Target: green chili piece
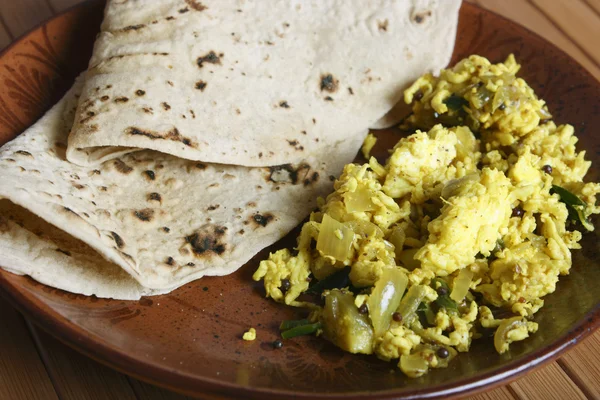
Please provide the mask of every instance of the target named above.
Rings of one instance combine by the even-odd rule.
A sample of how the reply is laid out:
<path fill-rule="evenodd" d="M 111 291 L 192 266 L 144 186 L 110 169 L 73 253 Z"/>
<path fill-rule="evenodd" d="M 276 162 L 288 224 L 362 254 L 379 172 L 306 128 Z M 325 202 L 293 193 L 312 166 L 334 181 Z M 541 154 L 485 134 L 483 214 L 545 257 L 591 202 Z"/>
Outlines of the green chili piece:
<path fill-rule="evenodd" d="M 306 319 L 303 319 L 299 320 L 286 320 L 281 323 L 279 327 L 280 331 L 285 331 L 296 327 L 310 324 L 310 320 Z"/>
<path fill-rule="evenodd" d="M 287 330 L 281 333 L 282 339 L 287 339 L 300 336 L 312 334 L 316 332 L 322 328 L 322 324 L 319 322 L 316 323 L 298 326 Z"/>

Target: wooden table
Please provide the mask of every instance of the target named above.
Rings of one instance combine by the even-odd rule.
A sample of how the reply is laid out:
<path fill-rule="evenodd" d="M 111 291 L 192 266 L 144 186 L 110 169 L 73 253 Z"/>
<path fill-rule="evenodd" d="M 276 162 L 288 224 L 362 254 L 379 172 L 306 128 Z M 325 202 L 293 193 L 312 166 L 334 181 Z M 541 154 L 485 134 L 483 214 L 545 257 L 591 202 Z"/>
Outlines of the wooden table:
<path fill-rule="evenodd" d="M 0 399 L 161 399 L 165 400 L 182 399 L 186 397 L 149 385 L 110 369 L 77 353 L 38 329 L 0 298 L 0 350 Z M 572 56 L 600 80 L 600 0 L 469 0 L 505 16 L 540 34 Z M 600 399 L 600 331 L 558 360 L 510 384 L 470 398 L 472 399 Z M 32 27 L 82 0 L 0 0 L 0 50 Z"/>

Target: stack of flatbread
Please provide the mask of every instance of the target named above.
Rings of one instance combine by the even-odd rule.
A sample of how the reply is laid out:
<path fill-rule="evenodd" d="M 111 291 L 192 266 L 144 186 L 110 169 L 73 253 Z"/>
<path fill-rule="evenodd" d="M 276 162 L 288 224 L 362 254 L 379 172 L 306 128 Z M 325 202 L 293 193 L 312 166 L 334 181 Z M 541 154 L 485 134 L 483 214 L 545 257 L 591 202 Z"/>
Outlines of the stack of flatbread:
<path fill-rule="evenodd" d="M 89 67 L 64 98 L 33 126 L 0 149 L 0 265 L 11 272 L 28 275 L 42 283 L 76 293 L 123 299 L 168 292 L 203 275 L 231 274 L 262 249 L 284 236 L 314 209 L 317 197 L 326 195 L 344 164 L 353 161 L 369 127 L 381 127 L 396 122 L 391 109 L 401 98 L 403 88 L 422 73 L 445 67 L 452 53 L 460 0 L 320 0 L 316 1 L 185 0 L 109 0 Z"/>

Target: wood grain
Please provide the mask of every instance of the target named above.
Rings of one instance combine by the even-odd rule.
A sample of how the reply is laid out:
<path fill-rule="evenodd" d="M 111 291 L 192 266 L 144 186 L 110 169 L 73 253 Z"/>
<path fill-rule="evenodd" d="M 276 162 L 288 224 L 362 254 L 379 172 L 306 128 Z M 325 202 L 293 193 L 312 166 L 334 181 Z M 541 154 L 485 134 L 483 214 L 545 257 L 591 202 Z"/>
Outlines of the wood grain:
<path fill-rule="evenodd" d="M 505 387 L 501 387 L 494 389 L 490 390 L 468 398 L 470 400 L 514 400 L 519 398 L 512 393 L 507 386 L 503 386 Z"/>
<path fill-rule="evenodd" d="M 4 48 L 12 42 L 13 38 L 8 31 L 5 26 L 4 22 L 0 17 L 0 50 Z"/>
<path fill-rule="evenodd" d="M 543 14 L 550 20 L 586 54 L 586 56 L 595 62 L 596 67 L 600 67 L 600 54 L 597 50 L 600 36 L 600 25 L 597 17 L 594 13 L 590 13 L 588 7 L 583 1 L 563 0 L 555 0 L 551 1 L 543 0 L 529 0 Z"/>
<path fill-rule="evenodd" d="M 506 17 L 518 23 L 539 34 L 547 40 L 560 48 L 576 60 L 600 81 L 600 67 L 568 36 L 545 14 L 540 11 L 543 7 L 525 0 L 510 0 L 506 1 L 492 0 L 467 0 Z M 540 0 L 539 3 L 544 5 L 552 2 L 554 0 Z M 600 55 L 600 51 L 597 46 L 595 54 Z M 600 17 L 596 17 L 597 24 L 600 24 Z M 574 4 L 582 0 L 572 0 Z M 599 3 L 599 0 L 589 0 Z M 518 8 L 514 5 L 518 3 Z M 561 18 L 557 15 L 555 18 Z"/>
<path fill-rule="evenodd" d="M 167 390 L 148 384 L 132 378 L 130 378 L 130 382 L 133 389 L 139 399 L 150 400 L 192 400 L 192 398 L 171 392 Z"/>
<path fill-rule="evenodd" d="M 13 309 L 4 299 L 0 299 L 0 320 L 2 324 L 0 331 L 0 377 L 0 399 L 44 399 L 53 400 L 58 398 L 46 369 L 39 356 L 22 316 Z"/>
<path fill-rule="evenodd" d="M 535 370 L 523 378 L 511 384 L 510 387 L 514 393 L 522 399 L 537 400 L 548 400 L 583 399 L 587 399 L 581 390 L 568 376 L 555 361 L 544 368 Z"/>
<path fill-rule="evenodd" d="M 598 17 L 600 17 L 600 0 L 583 0 L 583 1 L 591 10 L 595 12 Z"/>
<path fill-rule="evenodd" d="M 4 0 L 0 2 L 0 13 L 8 31 L 15 37 L 19 37 L 30 29 L 54 15 L 48 4 L 42 0 Z"/>
<path fill-rule="evenodd" d="M 125 376 L 77 353 L 36 328 L 29 329 L 22 317 L 0 298 L 0 320 L 4 325 L 0 332 L 0 399 L 113 399 L 184 400 L 188 398 Z M 527 27 L 562 49 L 600 80 L 600 0 L 465 0 L 476 3 Z M 540 369 L 509 385 L 493 389 L 468 398 L 472 400 L 550 399 L 600 399 L 600 332 L 596 332 L 593 336 L 573 349 L 562 358 Z M 8 45 L 12 40 L 54 14 L 81 2 L 81 0 L 0 0 L 0 50 Z"/>
<path fill-rule="evenodd" d="M 593 399 L 600 399 L 600 385 L 598 382 L 600 379 L 600 332 L 598 332 L 566 354 L 563 358 L 559 360 L 559 364 L 571 378 L 582 390 L 587 397 Z"/>
<path fill-rule="evenodd" d="M 55 389 L 61 400 L 78 400 L 88 398 L 93 392 L 93 398 L 99 400 L 109 400 L 114 399 L 133 400 L 137 398 L 128 381 L 127 377 L 84 356 L 71 349 L 29 323 L 30 330 L 37 346 L 39 353 L 51 377 Z"/>
<path fill-rule="evenodd" d="M 54 13 L 58 13 L 64 10 L 77 4 L 81 3 L 82 0 L 48 0 L 48 2 L 51 8 Z"/>

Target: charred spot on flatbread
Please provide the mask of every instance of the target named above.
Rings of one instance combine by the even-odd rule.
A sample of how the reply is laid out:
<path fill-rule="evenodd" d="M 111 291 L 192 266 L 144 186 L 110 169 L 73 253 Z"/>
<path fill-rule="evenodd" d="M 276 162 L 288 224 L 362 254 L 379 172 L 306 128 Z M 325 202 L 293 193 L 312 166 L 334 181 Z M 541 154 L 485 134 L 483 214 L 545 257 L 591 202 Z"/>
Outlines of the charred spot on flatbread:
<path fill-rule="evenodd" d="M 125 32 L 132 31 L 137 31 L 147 26 L 144 24 L 138 24 L 136 25 L 130 25 L 121 29 L 121 31 Z"/>
<path fill-rule="evenodd" d="M 190 10 L 189 9 L 188 7 L 184 7 L 184 8 L 178 10 L 178 12 L 181 14 L 186 13 Z"/>
<path fill-rule="evenodd" d="M 294 168 L 291 164 L 285 164 L 277 166 L 268 167 L 269 174 L 266 180 L 273 183 L 285 183 L 298 184 L 299 178 L 304 179 L 305 176 L 311 168 L 309 164 L 303 163 Z"/>
<path fill-rule="evenodd" d="M 68 207 L 64 206 L 66 207 L 62 207 L 64 211 L 66 211 L 68 213 L 78 217 L 81 218 L 78 214 Z"/>
<path fill-rule="evenodd" d="M 213 211 L 219 208 L 221 206 L 217 204 L 218 205 L 212 205 L 207 208 L 207 211 Z"/>
<path fill-rule="evenodd" d="M 163 232 L 168 233 L 170 232 L 170 228 L 165 226 L 165 227 L 160 228 Z"/>
<path fill-rule="evenodd" d="M 263 227 L 266 227 L 274 218 L 274 217 L 271 213 L 267 213 L 263 214 L 257 213 L 258 214 L 254 214 L 251 218 L 251 222 L 252 222 L 256 225 Z"/>
<path fill-rule="evenodd" d="M 141 129 L 136 127 L 129 127 L 125 129 L 125 133 L 134 136 L 144 136 L 153 140 L 160 139 L 180 142 L 189 147 L 196 148 L 197 144 L 189 138 L 182 135 L 176 127 L 173 128 L 166 132 L 158 132 L 145 129 Z"/>
<path fill-rule="evenodd" d="M 90 111 L 89 110 L 86 114 L 86 117 L 82 118 L 80 122 L 80 123 L 84 124 L 94 118 L 96 114 L 94 112 Z"/>
<path fill-rule="evenodd" d="M 137 89 L 135 93 L 137 96 L 141 96 L 140 97 L 145 95 L 146 92 L 143 90 L 139 89 L 138 90 Z"/>
<path fill-rule="evenodd" d="M 283 100 L 285 101 L 281 101 L 280 100 L 279 107 L 284 108 L 290 108 L 290 107 L 287 101 Z"/>
<path fill-rule="evenodd" d="M 147 209 L 138 210 L 134 211 L 133 215 L 140 220 L 145 222 L 149 222 L 153 219 L 155 211 L 152 209 L 145 208 Z"/>
<path fill-rule="evenodd" d="M 217 55 L 213 50 L 210 50 L 206 55 L 198 57 L 197 60 L 197 64 L 199 68 L 202 68 L 204 63 L 216 64 L 220 65 L 221 63 L 221 58 L 225 54 L 221 53 Z"/>
<path fill-rule="evenodd" d="M 155 201 L 162 202 L 162 197 L 159 193 L 153 192 L 154 193 L 149 193 L 147 196 L 147 200 L 150 201 Z"/>
<path fill-rule="evenodd" d="M 154 181 L 156 179 L 155 172 L 151 170 L 147 170 L 143 172 L 143 173 L 146 179 L 151 180 L 149 181 Z"/>
<path fill-rule="evenodd" d="M 176 263 L 175 262 L 174 258 L 169 256 L 169 258 L 168 256 L 165 262 L 168 265 L 172 266 Z"/>
<path fill-rule="evenodd" d="M 202 11 L 208 8 L 200 2 L 196 0 L 185 0 L 186 4 L 196 11 Z"/>
<path fill-rule="evenodd" d="M 171 109 L 171 106 L 166 102 L 162 102 L 161 105 L 165 111 L 167 111 Z"/>
<path fill-rule="evenodd" d="M 318 172 L 315 171 L 311 176 L 304 179 L 304 186 L 308 186 L 313 183 L 316 183 L 319 179 L 320 176 Z"/>
<path fill-rule="evenodd" d="M 332 74 L 328 73 L 326 74 L 321 75 L 320 82 L 320 90 L 322 91 L 326 91 L 332 93 L 336 92 L 338 88 L 339 84 L 339 80 L 336 79 Z"/>
<path fill-rule="evenodd" d="M 201 91 L 204 91 L 205 87 L 206 89 L 207 83 L 204 81 L 200 80 L 195 83 L 195 88 Z"/>
<path fill-rule="evenodd" d="M 221 241 L 226 231 L 225 227 L 210 225 L 205 227 L 204 227 L 188 236 L 185 237 L 185 241 L 190 247 L 193 253 L 197 257 L 210 257 L 213 255 L 222 255 L 226 250 L 226 245 Z"/>
<path fill-rule="evenodd" d="M 119 250 L 120 255 L 125 259 L 131 264 L 135 264 L 135 261 L 133 257 L 129 254 Z"/>
<path fill-rule="evenodd" d="M 59 252 L 68 256 L 71 256 L 71 252 L 69 252 L 69 251 L 58 248 L 54 250 L 58 252 Z"/>
<path fill-rule="evenodd" d="M 128 174 L 132 172 L 133 168 L 121 160 L 117 159 L 113 161 L 113 165 L 117 171 L 123 174 Z"/>
<path fill-rule="evenodd" d="M 29 152 L 22 150 L 18 150 L 13 153 L 16 155 L 20 155 L 29 157 L 34 158 L 32 154 Z"/>
<path fill-rule="evenodd" d="M 326 101 L 332 101 L 334 100 L 331 96 L 327 96 L 323 99 Z"/>
<path fill-rule="evenodd" d="M 295 150 L 299 151 L 303 151 L 304 149 L 304 147 L 303 146 L 299 144 L 298 140 L 287 140 L 288 144 L 293 147 L 294 147 Z"/>
<path fill-rule="evenodd" d="M 430 10 L 426 10 L 428 11 L 416 12 L 413 14 L 411 19 L 416 23 L 418 24 L 422 24 L 426 19 L 432 15 L 432 11 Z"/>
<path fill-rule="evenodd" d="M 129 99 L 128 98 L 124 96 L 121 96 L 114 99 L 115 104 L 116 103 L 124 103 L 129 101 Z"/>
<path fill-rule="evenodd" d="M 390 22 L 386 19 L 382 21 L 378 21 L 378 29 L 381 31 L 387 31 L 389 23 Z"/>
<path fill-rule="evenodd" d="M 125 243 L 121 237 L 116 232 L 112 232 L 112 230 L 110 233 L 118 249 L 120 249 L 124 247 L 125 245 Z"/>

